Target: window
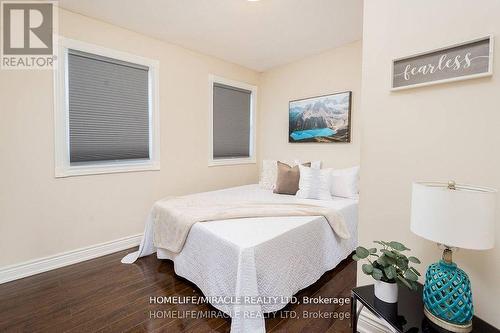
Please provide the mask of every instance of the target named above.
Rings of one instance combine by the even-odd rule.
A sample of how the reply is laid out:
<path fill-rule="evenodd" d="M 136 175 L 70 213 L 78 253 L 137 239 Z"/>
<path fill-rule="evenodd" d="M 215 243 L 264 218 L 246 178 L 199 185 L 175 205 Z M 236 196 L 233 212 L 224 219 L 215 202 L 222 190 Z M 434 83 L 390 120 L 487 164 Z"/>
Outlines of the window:
<path fill-rule="evenodd" d="M 255 125 L 256 87 L 242 83 L 211 76 L 209 81 L 211 93 L 210 110 L 210 119 L 211 129 L 210 133 L 209 166 L 219 165 L 234 164 L 255 163 Z"/>
<path fill-rule="evenodd" d="M 56 114 L 56 177 L 104 173 L 149 170 L 159 170 L 159 139 L 157 90 L 158 86 L 157 78 L 158 62 L 88 44 L 62 38 L 59 53 L 60 61 L 55 76 L 57 101 Z"/>

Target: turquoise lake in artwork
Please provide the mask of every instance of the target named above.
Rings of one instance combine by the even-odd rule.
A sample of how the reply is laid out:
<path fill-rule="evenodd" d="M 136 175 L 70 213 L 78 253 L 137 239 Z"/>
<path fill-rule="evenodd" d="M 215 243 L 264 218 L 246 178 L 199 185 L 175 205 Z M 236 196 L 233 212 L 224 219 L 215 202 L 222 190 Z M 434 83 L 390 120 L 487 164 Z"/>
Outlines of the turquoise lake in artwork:
<path fill-rule="evenodd" d="M 328 137 L 332 136 L 336 134 L 336 131 L 332 129 L 328 128 L 320 128 L 318 129 L 313 129 L 297 131 L 292 132 L 290 135 L 293 139 L 293 140 L 298 141 L 307 139 L 311 139 L 317 137 Z"/>

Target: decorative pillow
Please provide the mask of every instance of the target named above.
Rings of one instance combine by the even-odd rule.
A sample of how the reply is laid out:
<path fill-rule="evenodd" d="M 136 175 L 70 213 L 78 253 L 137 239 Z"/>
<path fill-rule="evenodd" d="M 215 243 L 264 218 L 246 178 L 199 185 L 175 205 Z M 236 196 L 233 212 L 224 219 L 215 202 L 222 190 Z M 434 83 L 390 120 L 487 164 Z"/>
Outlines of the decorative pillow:
<path fill-rule="evenodd" d="M 348 198 L 357 198 L 359 191 L 359 166 L 349 168 L 336 170 L 332 170 L 331 175 L 331 184 L 330 191 L 333 196 Z"/>
<path fill-rule="evenodd" d="M 299 188 L 299 183 L 300 175 L 299 166 L 296 165 L 292 167 L 282 162 L 278 161 L 277 164 L 277 179 L 275 187 L 273 193 L 295 195 Z M 311 166 L 311 162 L 302 165 L 309 167 Z"/>
<path fill-rule="evenodd" d="M 262 160 L 262 166 L 259 183 L 260 187 L 266 189 L 274 189 L 277 179 L 277 160 Z M 284 161 L 282 162 L 292 166 L 303 164 L 298 159 L 294 161 Z M 320 169 L 321 165 L 321 161 L 313 161 L 311 167 Z"/>
<path fill-rule="evenodd" d="M 317 169 L 303 166 L 299 165 L 300 172 L 299 185 L 299 189 L 296 194 L 297 197 L 307 199 L 332 200 L 330 191 L 331 175 L 332 169 Z"/>
<path fill-rule="evenodd" d="M 277 161 L 275 160 L 263 160 L 262 164 L 261 175 L 259 183 L 260 186 L 265 189 L 273 189 L 276 183 L 277 177 Z"/>

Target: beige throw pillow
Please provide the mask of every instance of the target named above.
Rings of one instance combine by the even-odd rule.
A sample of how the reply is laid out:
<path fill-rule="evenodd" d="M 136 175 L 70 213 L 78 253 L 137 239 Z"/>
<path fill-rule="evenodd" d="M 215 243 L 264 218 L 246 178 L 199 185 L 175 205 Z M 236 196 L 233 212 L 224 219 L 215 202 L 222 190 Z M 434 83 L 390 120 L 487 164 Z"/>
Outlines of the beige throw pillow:
<path fill-rule="evenodd" d="M 278 194 L 282 194 L 295 195 L 299 188 L 300 172 L 298 165 L 292 167 L 287 164 L 277 161 L 277 179 L 275 188 L 273 192 Z M 312 163 L 308 162 L 301 165 L 305 166 L 310 167 Z"/>

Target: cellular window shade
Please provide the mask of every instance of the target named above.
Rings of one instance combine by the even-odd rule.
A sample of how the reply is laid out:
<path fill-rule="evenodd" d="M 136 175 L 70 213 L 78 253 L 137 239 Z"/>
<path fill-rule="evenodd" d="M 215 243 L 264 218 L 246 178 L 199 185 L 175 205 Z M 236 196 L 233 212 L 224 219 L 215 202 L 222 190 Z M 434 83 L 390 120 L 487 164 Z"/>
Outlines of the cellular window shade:
<path fill-rule="evenodd" d="M 250 157 L 250 132 L 251 110 L 251 91 L 237 88 L 221 84 L 215 83 L 213 89 L 213 159 L 227 158 Z"/>
<path fill-rule="evenodd" d="M 68 57 L 68 78 L 70 163 L 149 158 L 149 126 L 148 67 L 74 50 L 69 50 Z"/>

